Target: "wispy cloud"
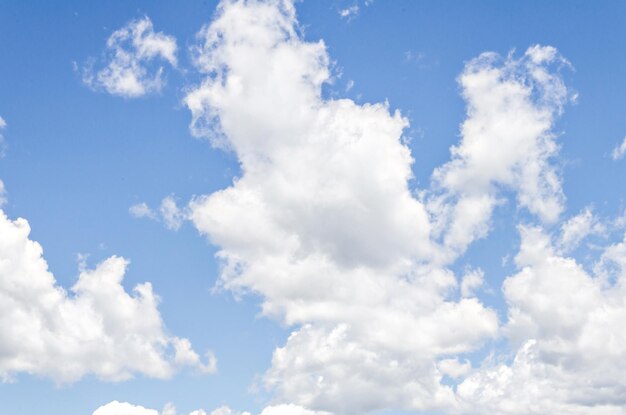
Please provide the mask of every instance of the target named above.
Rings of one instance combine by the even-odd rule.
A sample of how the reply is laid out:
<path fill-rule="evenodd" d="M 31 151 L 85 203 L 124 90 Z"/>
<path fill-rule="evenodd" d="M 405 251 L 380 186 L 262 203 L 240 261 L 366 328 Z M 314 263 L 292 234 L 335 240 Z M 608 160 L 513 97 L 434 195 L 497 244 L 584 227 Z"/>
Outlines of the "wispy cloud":
<path fill-rule="evenodd" d="M 160 91 L 164 85 L 163 66 L 155 65 L 153 61 L 164 61 L 175 67 L 177 63 L 176 53 L 177 47 L 175 38 L 162 33 L 154 31 L 152 22 L 147 16 L 137 20 L 130 21 L 127 25 L 116 31 L 108 38 L 104 57 L 105 67 L 97 69 L 97 61 L 93 60 L 83 69 L 83 82 L 92 88 L 127 98 L 133 98 Z"/>
<path fill-rule="evenodd" d="M 626 137 L 624 137 L 623 141 L 614 148 L 611 155 L 613 160 L 617 161 L 618 160 L 622 159 L 626 153 Z"/>

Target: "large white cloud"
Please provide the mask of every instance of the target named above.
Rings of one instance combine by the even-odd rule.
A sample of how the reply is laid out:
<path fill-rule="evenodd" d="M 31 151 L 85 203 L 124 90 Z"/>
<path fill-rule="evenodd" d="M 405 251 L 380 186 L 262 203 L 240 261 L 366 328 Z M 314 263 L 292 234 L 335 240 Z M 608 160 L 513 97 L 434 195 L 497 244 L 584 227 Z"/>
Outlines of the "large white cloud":
<path fill-rule="evenodd" d="M 132 404 L 125 402 L 112 401 L 100 407 L 93 412 L 92 415 L 159 415 L 159 411 Z M 297 405 L 289 404 L 273 405 L 265 407 L 259 415 L 331 415 L 324 412 L 312 411 Z M 212 411 L 209 415 L 252 415 L 248 412 L 238 412 L 226 406 L 222 406 Z M 177 411 L 173 405 L 167 404 L 164 409 L 160 412 L 160 415 L 176 415 Z M 200 409 L 191 412 L 189 415 L 205 415 L 207 414 L 204 410 Z"/>
<path fill-rule="evenodd" d="M 442 384 L 437 359 L 474 350 L 496 333 L 498 322 L 494 312 L 485 308 L 475 297 L 458 300 L 458 284 L 452 272 L 439 266 L 441 248 L 431 241 L 431 226 L 425 206 L 409 189 L 412 159 L 408 147 L 403 144 L 402 132 L 409 122 L 384 104 L 358 105 L 350 100 L 326 100 L 321 97 L 321 84 L 329 79 L 329 60 L 323 42 L 305 42 L 299 34 L 292 3 L 287 1 L 255 2 L 222 1 L 215 21 L 201 30 L 195 54 L 198 67 L 208 75 L 202 84 L 189 92 L 185 100 L 193 115 L 192 132 L 209 137 L 217 145 L 236 152 L 243 174 L 227 189 L 195 199 L 189 206 L 190 216 L 197 228 L 221 248 L 221 286 L 238 291 L 252 291 L 263 295 L 263 312 L 298 327 L 284 347 L 277 349 L 264 382 L 276 392 L 277 400 L 340 413 L 360 413 L 387 407 L 415 409 L 455 407 L 453 389 Z"/>
<path fill-rule="evenodd" d="M 87 85 L 96 89 L 101 89 L 111 94 L 130 98 L 142 96 L 148 93 L 161 91 L 164 83 L 162 66 L 154 66 L 153 61 L 158 60 L 165 61 L 176 67 L 177 62 L 176 53 L 177 47 L 175 38 L 160 32 L 154 32 L 152 21 L 147 17 L 131 21 L 121 28 L 112 33 L 107 41 L 106 57 L 106 65 L 97 71 L 93 66 L 93 61 L 84 71 L 83 80 Z"/>
<path fill-rule="evenodd" d="M 459 393 L 476 413 L 525 414 L 626 414 L 626 381 L 623 375 L 626 370 L 626 337 L 623 327 L 626 316 L 626 242 L 610 245 L 604 252 L 591 274 L 573 259 L 558 255 L 549 236 L 541 228 L 524 226 L 520 228 L 522 238 L 521 248 L 516 260 L 521 271 L 505 280 L 503 287 L 508 306 L 508 322 L 504 331 L 512 346 L 518 349 L 511 364 L 500 364 L 489 366 L 471 375 L 459 387 Z"/>
<path fill-rule="evenodd" d="M 0 340 L 0 376 L 4 381 L 11 380 L 15 374 L 26 373 L 49 377 L 60 383 L 74 382 L 86 375 L 94 375 L 101 379 L 115 381 L 124 380 L 138 374 L 159 378 L 169 378 L 181 366 L 194 367 L 202 371 L 215 370 L 215 362 L 211 358 L 208 365 L 204 365 L 188 340 L 167 334 L 157 307 L 159 298 L 154 294 L 150 283 L 138 284 L 131 293 L 127 293 L 121 284 L 129 262 L 121 257 L 110 257 L 91 270 L 82 269 L 78 280 L 69 292 L 58 286 L 45 261 L 42 248 L 38 243 L 29 239 L 30 227 L 25 219 L 10 220 L 0 209 Z"/>
<path fill-rule="evenodd" d="M 323 99 L 320 86 L 329 79 L 329 60 L 323 42 L 304 42 L 291 1 L 223 0 L 213 21 L 198 33 L 199 45 L 193 49 L 197 67 L 207 75 L 201 84 L 188 90 L 184 101 L 192 113 L 191 132 L 209 138 L 214 145 L 234 152 L 240 161 L 241 175 L 226 189 L 193 200 L 183 213 L 172 203 L 160 213 L 179 212 L 178 219 L 190 218 L 199 231 L 220 247 L 221 286 L 239 293 L 251 291 L 263 297 L 263 313 L 295 327 L 284 346 L 277 348 L 262 382 L 273 391 L 276 405 L 267 407 L 261 414 L 317 414 L 324 410 L 339 414 L 359 414 L 390 408 L 477 414 L 626 414 L 624 371 L 626 359 L 626 339 L 619 328 L 626 317 L 626 241 L 608 246 L 592 271 L 568 256 L 586 236 L 607 231 L 589 208 L 560 225 L 559 239 L 543 229 L 558 223 L 566 206 L 558 168 L 554 161 L 559 149 L 554 123 L 572 96 L 558 72 L 569 63 L 552 47 L 532 46 L 519 57 L 485 53 L 467 63 L 458 81 L 468 108 L 459 143 L 452 148 L 452 159 L 433 172 L 433 187 L 418 193 L 410 189 L 412 157 L 401 136 L 409 121 L 383 104 L 357 104 L 348 99 Z M 543 224 L 519 226 L 523 244 L 516 258 L 517 272 L 504 281 L 503 290 L 508 307 L 507 319 L 501 327 L 495 312 L 475 298 L 485 278 L 480 268 L 469 268 L 460 281 L 448 268 L 474 240 L 488 234 L 492 213 L 510 191 L 527 220 Z M 498 335 L 507 343 L 475 368 L 465 355 Z M 236 414 L 225 406 L 212 415 Z M 136 214 L 151 213 L 141 205 Z"/>

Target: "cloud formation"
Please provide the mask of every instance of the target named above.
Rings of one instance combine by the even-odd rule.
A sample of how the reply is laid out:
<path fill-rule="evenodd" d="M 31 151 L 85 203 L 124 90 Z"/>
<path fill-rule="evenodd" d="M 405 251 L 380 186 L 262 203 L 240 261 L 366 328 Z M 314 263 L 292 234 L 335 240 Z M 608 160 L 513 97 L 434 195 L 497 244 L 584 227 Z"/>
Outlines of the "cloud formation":
<path fill-rule="evenodd" d="M 188 212 L 184 209 L 179 208 L 174 197 L 170 195 L 162 199 L 158 211 L 156 211 L 151 208 L 144 202 L 133 205 L 129 208 L 129 213 L 136 218 L 146 218 L 161 222 L 168 229 L 176 231 L 181 227 L 184 221 L 188 219 Z"/>
<path fill-rule="evenodd" d="M 626 153 L 626 138 L 625 136 L 621 144 L 617 145 L 614 149 L 611 155 L 612 155 L 612 159 L 616 161 L 622 159 Z"/>
<path fill-rule="evenodd" d="M 100 407 L 93 412 L 92 415 L 177 415 L 175 407 L 169 403 L 161 412 L 153 409 L 148 409 L 142 406 L 123 402 L 113 401 Z M 289 404 L 283 405 L 275 405 L 266 407 L 259 415 L 330 415 L 327 413 L 308 410 L 300 406 Z M 252 415 L 248 412 L 237 412 L 226 406 L 222 406 L 212 411 L 209 415 Z M 208 415 L 204 410 L 201 409 L 192 411 L 189 415 Z"/>
<path fill-rule="evenodd" d="M 463 381 L 458 387 L 459 395 L 470 404 L 471 413 L 528 414 L 623 414 L 625 409 L 624 395 L 626 384 L 623 374 L 626 369 L 626 338 L 621 327 L 626 316 L 626 297 L 624 281 L 626 277 L 626 241 L 607 246 L 590 275 L 575 259 L 558 255 L 552 243 L 552 238 L 539 227 L 520 226 L 522 241 L 516 260 L 520 272 L 504 280 L 503 290 L 508 306 L 508 321 L 503 332 L 517 350 L 511 364 L 496 364 L 478 371 Z"/>
<path fill-rule="evenodd" d="M 485 53 L 467 63 L 458 80 L 467 111 L 460 129 L 460 141 L 451 148 L 451 160 L 433 171 L 431 188 L 411 189 L 413 159 L 402 135 L 409 121 L 387 104 L 358 104 L 348 99 L 323 98 L 322 85 L 330 79 L 329 58 L 324 43 L 304 40 L 291 0 L 223 0 L 212 22 L 199 31 L 193 53 L 195 64 L 205 79 L 186 91 L 184 102 L 192 113 L 191 132 L 238 156 L 242 172 L 228 188 L 193 199 L 182 211 L 172 199 L 164 199 L 158 214 L 143 203 L 130 209 L 138 217 L 160 218 L 174 230 L 186 218 L 219 249 L 220 287 L 238 293 L 257 293 L 262 299 L 262 313 L 294 328 L 284 345 L 276 349 L 261 383 L 275 394 L 273 402 L 260 415 L 361 414 L 390 409 L 449 413 L 521 415 L 554 413 L 603 415 L 624 413 L 626 341 L 620 326 L 626 318 L 626 239 L 603 248 L 591 270 L 570 256 L 587 236 L 609 232 L 589 208 L 563 222 L 566 200 L 556 159 L 560 148 L 554 124 L 573 95 L 561 78 L 561 70 L 570 66 L 554 47 L 533 45 L 520 55 Z M 507 307 L 503 320 L 477 296 L 486 277 L 481 269 L 468 267 L 462 276 L 450 270 L 473 242 L 489 233 L 492 214 L 511 194 L 526 223 L 518 225 L 521 241 L 514 272 L 501 285 Z M 214 410 L 211 415 L 246 415 L 224 407 Z M 494 351 L 484 346 L 494 339 L 503 340 Z M 493 351 L 481 363 L 472 353 Z M 138 408 L 115 402 L 111 408 Z M 625 153 L 617 147 L 613 159 Z"/>
<path fill-rule="evenodd" d="M 221 249 L 218 255 L 222 263 L 221 286 L 230 290 L 262 294 L 264 314 L 298 327 L 284 346 L 276 350 L 264 384 L 276 392 L 279 401 L 340 413 L 359 413 L 391 407 L 422 410 L 456 406 L 453 389 L 442 383 L 437 361 L 452 355 L 473 351 L 496 334 L 498 323 L 495 312 L 484 307 L 466 284 L 467 298 L 458 298 L 458 283 L 452 272 L 439 265 L 442 249 L 432 241 L 429 212 L 409 188 L 412 159 L 408 147 L 403 143 L 402 132 L 409 122 L 398 112 L 390 113 L 387 104 L 358 105 L 349 99 L 329 100 L 321 98 L 321 85 L 329 79 L 329 60 L 323 42 L 305 42 L 299 34 L 293 5 L 288 1 L 237 2 L 222 2 L 215 20 L 201 30 L 195 52 L 197 67 L 208 75 L 199 87 L 192 89 L 184 100 L 192 113 L 192 132 L 209 137 L 215 145 L 233 150 L 241 162 L 242 175 L 231 187 L 193 200 L 189 206 L 190 217 L 196 227 Z"/>
<path fill-rule="evenodd" d="M 176 53 L 177 47 L 175 38 L 160 32 L 154 32 L 152 21 L 147 17 L 131 21 L 126 26 L 113 32 L 106 42 L 105 66 L 99 70 L 93 66 L 93 62 L 85 68 L 83 75 L 83 82 L 92 88 L 127 98 L 133 98 L 160 91 L 164 85 L 163 72 L 163 66 L 154 65 L 153 61 L 164 61 L 175 67 L 177 63 Z"/>
<path fill-rule="evenodd" d="M 513 190 L 517 195 L 517 203 L 544 222 L 555 222 L 565 207 L 559 174 L 550 160 L 559 152 L 555 134 L 552 130 L 554 122 L 571 96 L 558 73 L 558 68 L 569 63 L 552 47 L 535 46 L 528 49 L 520 59 L 510 55 L 503 59 L 495 53 L 484 53 L 467 63 L 459 81 L 467 107 L 467 117 L 461 126 L 461 142 L 451 148 L 452 160 L 433 172 L 434 183 L 444 194 L 431 200 L 431 211 L 437 220 L 447 226 L 444 232 L 444 245 L 456 253 L 462 253 L 471 242 L 486 235 L 493 210 L 501 200 L 499 194 L 503 190 Z"/>
<path fill-rule="evenodd" d="M 202 371 L 214 371 L 214 360 L 207 365 L 203 364 L 187 339 L 175 337 L 167 334 L 157 307 L 159 301 L 150 283 L 139 284 L 128 294 L 121 284 L 129 262 L 118 256 L 108 258 L 93 269 L 82 269 L 77 282 L 68 292 L 57 285 L 43 256 L 42 246 L 29 239 L 30 227 L 25 219 L 10 220 L 0 209 L 0 324 L 0 379 L 10 381 L 16 373 L 26 373 L 48 377 L 59 383 L 74 382 L 89 374 L 104 380 L 117 381 L 128 379 L 137 374 L 158 378 L 170 378 L 181 366 L 194 367 Z"/>

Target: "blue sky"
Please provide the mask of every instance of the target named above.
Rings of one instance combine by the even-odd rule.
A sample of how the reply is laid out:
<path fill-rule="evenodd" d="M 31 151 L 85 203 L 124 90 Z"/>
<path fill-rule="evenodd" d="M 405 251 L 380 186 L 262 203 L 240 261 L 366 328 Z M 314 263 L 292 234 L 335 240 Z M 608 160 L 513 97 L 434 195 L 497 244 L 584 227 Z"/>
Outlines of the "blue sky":
<path fill-rule="evenodd" d="M 208 413 L 225 404 L 234 411 L 274 414 L 286 403 L 294 415 L 324 410 L 333 413 L 449 413 L 458 409 L 471 413 L 530 413 L 523 400 L 544 402 L 545 397 L 525 392 L 521 385 L 548 379 L 550 398 L 536 413 L 624 413 L 623 379 L 606 374 L 610 392 L 600 394 L 597 370 L 624 365 L 626 338 L 615 334 L 624 296 L 619 283 L 626 273 L 626 255 L 623 251 L 626 165 L 619 150 L 626 134 L 626 26 L 626 4 L 619 2 L 569 2 L 337 1 L 296 1 L 297 21 L 274 2 L 268 2 L 268 21 L 249 25 L 259 33 L 242 34 L 244 50 L 237 42 L 202 48 L 201 27 L 236 38 L 246 25 L 219 26 L 220 18 L 249 19 L 258 3 L 224 4 L 220 15 L 215 1 L 86 3 L 77 1 L 41 2 L 7 1 L 0 3 L 0 113 L 5 152 L 0 162 L 0 180 L 6 190 L 7 233 L 17 218 L 25 218 L 58 285 L 69 291 L 83 270 L 93 270 L 115 254 L 131 261 L 122 284 L 127 293 L 148 280 L 159 299 L 156 332 L 170 343 L 162 358 L 169 362 L 176 339 L 188 338 L 199 361 L 173 366 L 174 373 L 155 376 L 120 357 L 133 375 L 131 379 L 103 379 L 103 373 L 87 367 L 78 378 L 64 381 L 52 367 L 69 365 L 73 355 L 61 353 L 69 362 L 11 348 L 9 338 L 24 331 L 11 313 L 0 330 L 0 413 L 89 414 L 113 400 L 160 410 L 169 402 L 183 415 L 201 407 Z M 442 343 L 425 353 L 418 338 L 394 338 L 373 321 L 403 301 L 463 303 L 462 278 L 480 268 L 485 280 L 467 295 L 475 306 L 477 337 L 458 338 L 457 348 Z M 114 32 L 134 25 L 148 18 L 160 43 L 158 51 L 136 59 L 151 78 L 163 67 L 159 84 L 132 94 L 96 77 L 115 59 L 107 43 Z M 280 42 L 298 57 L 328 57 L 328 63 L 311 60 L 275 64 L 287 74 L 322 75 L 319 81 L 273 84 L 256 74 L 274 68 L 272 49 L 254 43 L 283 19 L 296 31 Z M 397 298 L 390 287 L 386 301 L 361 304 L 357 287 L 336 280 L 400 284 L 407 274 L 416 297 Z M 538 350 L 528 364 L 546 376 L 488 385 L 486 376 L 508 368 L 514 373 L 513 356 L 523 356 L 530 340 Z M 339 127 L 299 125 L 288 104 L 291 100 L 327 110 Z M 370 137 L 353 125 L 383 125 L 359 158 L 333 145 L 341 134 Z M 408 192 L 388 193 L 375 168 L 394 170 L 409 167 L 413 177 L 405 180 Z M 526 226 L 528 246 L 541 246 L 542 236 L 553 240 L 544 253 L 551 261 L 522 260 L 519 225 Z M 503 144 L 493 161 L 471 146 L 516 139 L 529 155 L 515 158 Z M 205 82 L 216 77 L 224 82 L 238 75 L 245 91 L 283 91 L 245 98 Z M 507 412 L 472 389 L 505 391 L 521 404 Z M 7 288 L 16 277 L 34 282 L 39 275 L 0 270 L 6 282 L 4 297 L 28 309 L 31 300 L 18 300 Z M 194 92 L 224 96 L 203 101 L 197 114 L 206 129 L 194 134 L 190 99 Z M 501 68 L 501 78 L 484 90 L 462 81 L 462 74 L 485 76 Z M 360 367 L 363 355 L 404 370 L 385 374 L 400 381 L 388 387 L 380 367 Z M 585 346 L 589 332 L 613 345 L 608 357 L 597 357 Z M 531 91 L 525 98 L 514 95 L 488 103 L 507 82 Z M 8 233 L 0 234 L 0 259 L 19 262 Z M 174 231 L 158 208 L 168 195 L 177 203 Z M 491 199 L 471 214 L 486 217 L 473 225 L 454 208 Z M 446 272 L 458 283 L 443 294 L 428 287 Z M 500 126 L 521 118 L 537 123 L 538 134 Z M 534 300 L 554 295 L 555 286 L 566 297 L 551 310 Z M 218 251 L 242 268 L 229 277 L 215 255 Z M 236 203 L 258 194 L 266 205 L 253 212 Z M 276 250 L 288 236 L 303 241 L 296 253 Z M 438 316 L 400 307 L 404 317 L 421 321 Z M 294 139 L 300 151 L 287 146 L 292 136 L 307 137 L 312 131 L 328 141 L 325 147 L 311 138 Z M 310 389 L 315 376 L 334 382 L 335 389 Z M 232 199 L 201 199 L 229 187 L 235 190 Z M 354 303 L 323 291 L 354 289 Z M 341 357 L 317 361 L 321 343 Z M 591 392 L 579 393 L 575 379 L 592 378 Z M 271 355 L 279 347 L 293 360 L 282 366 Z M 348 161 L 327 167 L 316 151 Z M 355 355 L 346 357 L 333 335 L 349 342 Z M 289 290 L 274 281 L 301 272 Z M 474 136 L 459 127 L 468 120 L 482 126 Z M 217 371 L 208 370 L 205 352 L 210 350 L 217 360 Z M 486 51 L 501 55 L 493 61 L 472 61 Z M 535 80 L 532 70 L 545 70 L 553 79 Z M 518 325 L 510 315 L 516 310 L 531 323 Z M 559 207 L 545 213 L 539 205 L 554 199 Z M 307 183 L 324 183 L 334 189 L 336 179 L 338 195 Z M 167 59 L 166 45 L 176 44 L 175 62 Z M 354 106 L 341 110 L 332 106 L 345 97 Z M 215 134 L 224 134 L 227 149 L 216 147 Z M 12 369 L 11 363 L 26 359 L 30 369 Z M 451 164 L 450 146 L 465 148 Z M 130 211 L 143 203 L 151 209 L 142 215 Z M 599 291 L 592 298 L 577 296 L 591 287 Z M 570 244 L 565 236 L 568 222 L 576 235 Z M 327 271 L 328 282 L 306 281 Z M 407 392 L 401 386 L 414 380 L 421 386 Z M 302 291 L 321 292 L 310 304 Z M 580 302 L 585 318 L 570 315 Z M 558 99 L 544 91 L 563 87 Z M 370 386 L 385 396 L 366 397 Z M 362 220 L 352 200 L 368 212 Z M 404 130 L 396 110 L 411 124 Z M 409 149 L 413 164 L 398 153 Z M 613 314 L 598 317 L 598 310 L 609 308 Z M 378 333 L 392 345 L 362 332 Z M 402 172 L 388 180 L 404 183 Z M 525 190 L 537 180 L 542 190 Z M 201 58 L 218 60 L 202 68 Z M 460 372 L 444 368 L 446 358 Z M 413 356 L 433 354 L 426 363 Z M 367 104 L 386 103 L 371 112 Z M 374 310 L 371 315 L 359 312 L 361 306 Z M 218 118 L 204 117 L 217 107 Z M 325 312 L 310 311 L 324 303 Z M 322 39 L 326 49 L 312 47 Z M 422 211 L 429 217 L 414 223 Z M 554 172 L 557 184 L 545 179 Z"/>

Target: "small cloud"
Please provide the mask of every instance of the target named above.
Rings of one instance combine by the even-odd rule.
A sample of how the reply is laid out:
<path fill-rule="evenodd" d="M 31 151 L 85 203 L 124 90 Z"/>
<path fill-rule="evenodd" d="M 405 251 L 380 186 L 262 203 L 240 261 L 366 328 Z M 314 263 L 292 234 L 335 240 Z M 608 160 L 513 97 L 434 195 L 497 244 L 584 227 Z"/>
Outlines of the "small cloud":
<path fill-rule="evenodd" d="M 148 205 L 144 202 L 134 205 L 129 208 L 129 212 L 133 217 L 138 218 L 145 218 L 156 219 L 156 215 Z"/>
<path fill-rule="evenodd" d="M 612 154 L 612 159 L 616 161 L 622 159 L 626 153 L 626 138 L 625 136 L 621 144 L 616 146 L 613 151 Z"/>
<path fill-rule="evenodd" d="M 206 356 L 207 360 L 206 363 L 202 363 L 200 357 L 193 349 L 189 340 L 185 338 L 177 338 L 174 342 L 174 354 L 175 352 L 174 362 L 180 366 L 196 367 L 202 374 L 211 374 L 217 372 L 217 360 L 215 356 L 211 351 L 207 351 Z"/>
<path fill-rule="evenodd" d="M 169 230 L 177 230 L 182 226 L 183 221 L 187 219 L 187 214 L 185 210 L 178 207 L 174 197 L 170 195 L 166 197 L 162 200 L 158 210 L 158 212 L 154 210 L 144 202 L 133 205 L 129 208 L 129 213 L 136 218 L 145 218 L 162 222 Z"/>
<path fill-rule="evenodd" d="M 6 146 L 3 135 L 2 136 L 1 130 L 5 128 L 7 124 L 5 120 L 1 117 L 0 118 L 0 158 L 4 157 L 5 156 Z"/>
<path fill-rule="evenodd" d="M 348 92 L 354 87 L 354 82 L 353 80 L 349 80 L 346 85 L 345 91 Z"/>
<path fill-rule="evenodd" d="M 162 219 L 166 227 L 171 230 L 178 230 L 186 216 L 182 210 L 178 208 L 177 204 L 172 196 L 168 196 L 162 200 L 159 211 Z"/>
<path fill-rule="evenodd" d="M 559 243 L 560 247 L 563 252 L 570 252 L 579 246 L 580 242 L 590 235 L 602 235 L 606 233 L 606 228 L 593 213 L 591 207 L 587 207 L 582 212 L 566 221 L 561 228 L 561 235 Z"/>
<path fill-rule="evenodd" d="M 412 51 L 408 50 L 410 51 L 405 51 L 404 56 L 406 62 L 411 62 L 418 63 L 422 62 L 425 58 L 425 54 L 422 52 L 417 51 Z"/>
<path fill-rule="evenodd" d="M 345 19 L 350 20 L 357 16 L 360 10 L 358 5 L 356 4 L 355 4 L 351 6 L 344 9 L 340 9 L 339 12 L 340 17 Z"/>
<path fill-rule="evenodd" d="M 7 203 L 6 192 L 5 186 L 2 180 L 0 180 L 0 208 L 1 208 Z"/>
<path fill-rule="evenodd" d="M 158 60 L 165 61 L 176 68 L 177 62 L 176 54 L 177 48 L 175 37 L 159 32 L 154 32 L 153 25 L 148 17 L 131 21 L 127 25 L 111 34 L 107 41 L 105 54 L 106 66 L 94 73 L 95 60 L 90 59 L 85 66 L 83 73 L 83 82 L 88 86 L 97 90 L 103 90 L 111 94 L 129 98 L 133 98 L 160 91 L 164 84 L 162 66 L 150 67 L 151 61 Z"/>

